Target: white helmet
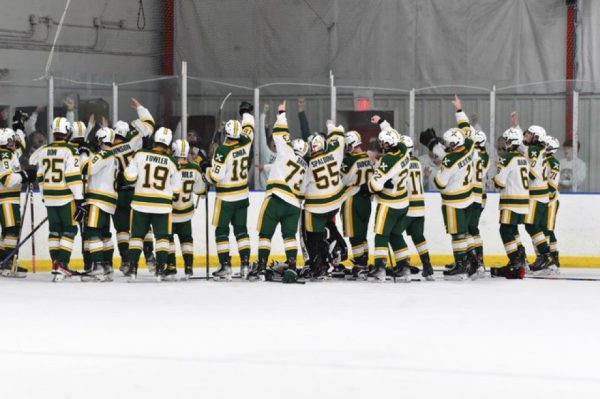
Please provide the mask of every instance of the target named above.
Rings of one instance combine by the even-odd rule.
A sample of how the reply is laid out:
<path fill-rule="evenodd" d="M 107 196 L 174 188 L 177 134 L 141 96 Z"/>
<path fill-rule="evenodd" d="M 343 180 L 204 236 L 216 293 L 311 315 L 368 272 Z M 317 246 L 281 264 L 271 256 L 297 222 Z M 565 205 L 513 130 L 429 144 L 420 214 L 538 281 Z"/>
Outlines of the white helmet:
<path fill-rule="evenodd" d="M 452 128 L 443 133 L 442 137 L 445 145 L 447 149 L 453 149 L 460 146 L 464 145 L 465 138 L 462 130 L 458 128 Z"/>
<path fill-rule="evenodd" d="M 400 136 L 401 140 L 401 144 L 402 143 L 406 146 L 409 151 L 413 149 L 414 147 L 414 143 L 411 137 L 407 135 L 402 135 Z"/>
<path fill-rule="evenodd" d="M 178 139 L 173 142 L 173 143 L 171 147 L 172 149 L 172 154 L 174 157 L 181 158 L 187 158 L 189 154 L 190 150 L 190 146 L 188 142 L 184 139 Z"/>
<path fill-rule="evenodd" d="M 112 129 L 108 127 L 101 127 L 96 133 L 96 138 L 99 143 L 104 144 L 108 144 L 112 145 L 114 141 L 115 137 L 115 131 Z"/>
<path fill-rule="evenodd" d="M 17 129 L 15 132 L 15 139 L 16 141 L 23 150 L 27 149 L 26 148 L 26 140 L 24 132 L 20 129 Z"/>
<path fill-rule="evenodd" d="M 167 128 L 164 127 L 160 127 L 154 134 L 154 143 L 161 143 L 167 146 L 168 148 L 171 144 L 173 135 L 171 130 Z"/>
<path fill-rule="evenodd" d="M 479 130 L 478 130 L 473 133 L 471 137 L 475 144 L 480 147 L 484 147 L 487 140 L 487 136 L 486 135 L 483 131 Z"/>
<path fill-rule="evenodd" d="M 351 151 L 358 146 L 362 144 L 361 136 L 360 135 L 357 131 L 351 130 L 352 131 L 347 131 L 345 134 L 345 143 L 346 151 L 349 152 Z"/>
<path fill-rule="evenodd" d="M 545 150 L 547 154 L 553 154 L 558 150 L 559 146 L 559 140 L 554 137 L 550 136 L 546 136 L 545 141 Z"/>
<path fill-rule="evenodd" d="M 86 126 L 84 122 L 80 121 L 76 121 L 71 124 L 71 139 L 69 140 L 80 139 L 85 139 L 86 130 Z"/>
<path fill-rule="evenodd" d="M 66 118 L 62 117 L 56 117 L 53 122 L 52 125 L 52 133 L 67 134 L 68 134 L 71 128 L 69 122 Z"/>
<path fill-rule="evenodd" d="M 544 140 L 547 134 L 545 129 L 543 127 L 536 125 L 532 125 L 526 130 L 529 132 L 540 142 L 544 142 Z"/>
<path fill-rule="evenodd" d="M 128 123 L 121 120 L 118 120 L 115 125 L 113 129 L 116 135 L 122 137 L 122 138 L 126 138 L 130 130 L 129 124 Z"/>
<path fill-rule="evenodd" d="M 324 137 L 319 133 L 312 133 L 308 138 L 308 143 L 310 147 L 310 154 L 314 154 L 318 152 L 326 150 L 325 149 L 326 141 Z"/>
<path fill-rule="evenodd" d="M 12 129 L 8 128 L 2 128 L 4 129 L 0 129 L 0 146 L 6 146 L 10 144 L 11 142 L 15 140 L 15 133 Z"/>
<path fill-rule="evenodd" d="M 298 138 L 293 140 L 292 141 L 292 147 L 294 151 L 298 156 L 303 157 L 307 154 L 308 150 L 308 144 L 303 140 Z"/>
<path fill-rule="evenodd" d="M 385 151 L 398 146 L 401 140 L 400 135 L 397 131 L 393 129 L 384 130 L 379 133 L 378 137 L 378 141 L 381 148 Z"/>
<path fill-rule="evenodd" d="M 242 126 L 239 120 L 229 120 L 225 125 L 225 135 L 226 137 L 234 140 L 238 140 L 239 139 L 242 132 Z"/>
<path fill-rule="evenodd" d="M 505 147 L 512 146 L 518 146 L 522 144 L 523 140 L 523 135 L 521 130 L 513 127 L 511 127 L 503 132 L 502 137 L 504 139 L 505 143 Z"/>

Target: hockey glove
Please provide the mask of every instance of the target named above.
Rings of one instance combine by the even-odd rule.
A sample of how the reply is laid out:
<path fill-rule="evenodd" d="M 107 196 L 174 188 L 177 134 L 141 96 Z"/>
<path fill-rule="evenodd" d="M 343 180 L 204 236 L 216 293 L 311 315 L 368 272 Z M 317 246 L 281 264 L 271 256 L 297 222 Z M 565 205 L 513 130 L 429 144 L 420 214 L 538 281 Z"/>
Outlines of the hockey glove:
<path fill-rule="evenodd" d="M 391 179 L 389 179 L 385 182 L 384 187 L 384 188 L 391 189 L 395 188 L 394 187 L 393 183 Z"/>
<path fill-rule="evenodd" d="M 74 216 L 75 221 L 79 222 L 83 221 L 88 211 L 88 206 L 87 202 L 83 199 L 77 199 L 75 200 L 76 208 Z"/>
<path fill-rule="evenodd" d="M 419 138 L 420 143 L 425 146 L 430 150 L 432 150 L 435 145 L 440 142 L 439 138 L 436 135 L 436 131 L 432 128 L 430 128 L 426 130 L 421 132 Z"/>
<path fill-rule="evenodd" d="M 239 111 L 240 116 L 243 116 L 244 113 L 252 113 L 252 112 L 254 108 L 252 104 L 246 101 L 244 101 L 240 104 Z"/>
<path fill-rule="evenodd" d="M 27 181 L 31 183 L 35 183 L 37 180 L 37 173 L 36 169 L 28 169 L 25 171 L 27 174 Z"/>
<path fill-rule="evenodd" d="M 19 129 L 23 131 L 25 131 L 24 122 L 25 122 L 29 119 L 29 115 L 21 110 L 17 110 L 14 115 L 13 118 L 13 130 L 15 131 Z"/>

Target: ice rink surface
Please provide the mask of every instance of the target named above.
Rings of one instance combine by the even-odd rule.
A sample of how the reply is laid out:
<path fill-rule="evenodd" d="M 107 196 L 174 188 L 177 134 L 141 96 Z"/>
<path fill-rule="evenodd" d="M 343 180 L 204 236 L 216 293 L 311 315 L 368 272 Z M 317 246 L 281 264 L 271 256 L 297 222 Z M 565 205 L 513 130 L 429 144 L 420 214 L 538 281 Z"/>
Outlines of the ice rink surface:
<path fill-rule="evenodd" d="M 334 281 L 296 285 L 260 282 L 213 282 L 199 281 L 156 283 L 151 280 L 129 284 L 120 276 L 112 283 L 50 282 L 50 274 L 40 273 L 23 280 L 0 279 L 0 298 L 3 310 L 0 319 L 0 399 L 25 398 L 351 398 L 600 398 L 600 282 L 486 279 L 473 282 L 416 282 L 405 284 Z M 600 271 L 568 269 L 562 275 L 600 277 Z"/>

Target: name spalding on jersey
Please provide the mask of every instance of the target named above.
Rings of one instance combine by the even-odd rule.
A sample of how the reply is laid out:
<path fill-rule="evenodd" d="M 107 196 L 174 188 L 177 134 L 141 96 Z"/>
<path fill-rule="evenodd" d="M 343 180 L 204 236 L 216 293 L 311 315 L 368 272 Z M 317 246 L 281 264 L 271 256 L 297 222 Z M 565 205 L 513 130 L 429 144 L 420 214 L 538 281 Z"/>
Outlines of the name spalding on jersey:
<path fill-rule="evenodd" d="M 310 164 L 313 168 L 335 160 L 335 158 L 333 154 L 329 154 L 325 156 L 317 158 L 317 159 L 310 160 Z"/>
<path fill-rule="evenodd" d="M 129 144 L 125 143 L 126 144 L 121 144 L 112 148 L 112 150 L 115 155 L 128 151 L 130 151 L 132 150 Z"/>

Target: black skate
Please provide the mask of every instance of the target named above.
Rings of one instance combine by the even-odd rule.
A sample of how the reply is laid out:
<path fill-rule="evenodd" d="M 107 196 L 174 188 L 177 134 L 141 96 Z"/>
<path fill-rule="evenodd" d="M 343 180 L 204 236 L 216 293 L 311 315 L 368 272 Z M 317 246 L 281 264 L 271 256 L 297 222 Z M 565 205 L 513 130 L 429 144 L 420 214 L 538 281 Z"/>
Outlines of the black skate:
<path fill-rule="evenodd" d="M 156 281 L 160 282 L 161 281 L 164 279 L 167 266 L 166 265 L 161 263 L 156 265 L 154 273 L 155 275 Z"/>
<path fill-rule="evenodd" d="M 0 276 L 10 278 L 24 278 L 27 276 L 28 270 L 18 264 L 14 265 L 11 262 L 3 266 L 0 274 Z"/>
<path fill-rule="evenodd" d="M 149 252 L 145 252 L 144 254 L 146 261 L 146 265 L 150 273 L 156 273 L 156 269 L 158 268 L 158 265 L 155 257 L 152 251 Z"/>
<path fill-rule="evenodd" d="M 372 270 L 368 272 L 367 277 L 368 280 L 373 281 L 383 282 L 386 281 L 386 269 L 385 264 L 380 264 L 375 266 Z"/>
<path fill-rule="evenodd" d="M 138 266 L 137 262 L 133 262 L 129 264 L 129 267 L 126 274 L 125 275 L 129 280 L 130 281 L 135 281 L 137 278 Z"/>
<path fill-rule="evenodd" d="M 467 274 L 470 279 L 473 280 L 480 278 L 479 270 L 480 266 L 479 260 L 476 254 L 472 253 L 469 253 L 466 260 L 467 264 Z"/>
<path fill-rule="evenodd" d="M 423 270 L 421 274 L 427 281 L 434 281 L 434 271 L 430 262 L 428 258 L 427 260 L 423 261 Z"/>
<path fill-rule="evenodd" d="M 191 265 L 185 265 L 184 268 L 185 279 L 188 279 L 193 276 L 193 266 Z"/>
<path fill-rule="evenodd" d="M 533 265 L 530 266 L 531 273 L 534 275 L 539 276 L 549 275 L 555 273 L 558 269 L 554 263 L 552 258 L 548 252 L 544 254 L 540 254 L 537 258 Z"/>
<path fill-rule="evenodd" d="M 163 280 L 168 281 L 172 281 L 176 280 L 177 269 L 175 264 L 170 264 L 165 267 L 164 267 L 162 272 L 161 275 Z"/>
<path fill-rule="evenodd" d="M 256 281 L 260 279 L 265 279 L 265 276 L 266 264 L 265 260 L 260 260 L 259 258 L 259 261 L 254 263 L 254 264 L 250 272 L 248 273 L 247 280 L 252 281 Z"/>
<path fill-rule="evenodd" d="M 106 281 L 110 282 L 114 280 L 114 271 L 113 267 L 112 262 L 103 262 L 104 272 L 105 277 L 105 281 Z"/>
<path fill-rule="evenodd" d="M 525 275 L 525 270 L 521 263 L 520 259 L 517 257 L 516 259 L 510 260 L 506 266 L 498 268 L 490 268 L 490 274 L 492 278 L 503 277 L 507 279 L 523 279 Z"/>
<path fill-rule="evenodd" d="M 412 278 L 411 277 L 412 271 L 411 273 L 411 268 L 409 265 L 405 264 L 404 265 L 400 264 L 395 268 L 394 267 L 393 273 L 394 281 L 397 282 L 404 282 L 406 283 L 411 282 Z"/>
<path fill-rule="evenodd" d="M 333 269 L 331 273 L 331 277 L 334 278 L 344 278 L 348 275 L 352 274 L 351 270 L 346 268 L 343 264 L 337 264 Z"/>
<path fill-rule="evenodd" d="M 520 265 L 524 268 L 526 273 L 530 273 L 531 272 L 529 263 L 528 262 L 527 255 L 524 247 L 522 246 L 518 246 L 517 250 L 518 256 L 517 260 L 518 259 L 520 263 Z"/>
<path fill-rule="evenodd" d="M 81 281 L 105 281 L 106 279 L 104 265 L 102 262 L 92 262 L 88 269 L 81 275 Z"/>
<path fill-rule="evenodd" d="M 557 268 L 556 272 L 558 272 L 557 275 L 559 272 L 560 266 L 559 253 L 558 251 L 554 251 L 550 253 L 550 254 L 554 263 Z"/>
<path fill-rule="evenodd" d="M 454 281 L 461 281 L 467 279 L 467 268 L 464 260 L 460 260 L 455 263 L 454 267 L 450 269 L 443 272 L 444 278 L 445 280 Z"/>
<path fill-rule="evenodd" d="M 124 276 L 128 277 L 130 274 L 130 272 L 131 266 L 129 261 L 122 260 L 121 265 L 118 270 L 122 272 Z"/>
<path fill-rule="evenodd" d="M 240 269 L 240 275 L 241 279 L 246 280 L 250 272 L 250 266 L 248 258 L 244 258 L 243 260 L 242 258 Z"/>
<path fill-rule="evenodd" d="M 220 268 L 216 271 L 212 273 L 213 277 L 215 281 L 231 281 L 232 279 L 232 271 L 229 262 L 224 262 L 226 263 L 221 264 Z"/>

